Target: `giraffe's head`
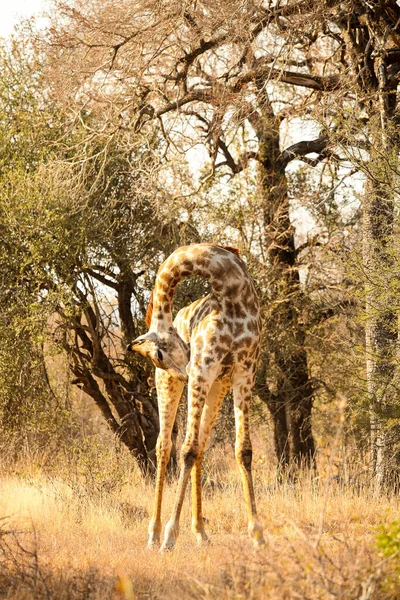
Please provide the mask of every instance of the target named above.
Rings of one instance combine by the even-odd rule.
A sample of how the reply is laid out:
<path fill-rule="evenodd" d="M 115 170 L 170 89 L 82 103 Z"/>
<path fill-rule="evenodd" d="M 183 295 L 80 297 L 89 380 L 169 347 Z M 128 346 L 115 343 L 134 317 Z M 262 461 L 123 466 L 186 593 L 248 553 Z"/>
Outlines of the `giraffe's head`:
<path fill-rule="evenodd" d="M 135 351 L 152 360 L 153 364 L 157 367 L 166 370 L 174 377 L 184 382 L 188 381 L 186 369 L 190 359 L 190 350 L 189 345 L 185 343 L 175 331 L 163 331 L 159 332 L 150 332 L 137 338 L 127 346 L 127 350 L 131 352 Z"/>

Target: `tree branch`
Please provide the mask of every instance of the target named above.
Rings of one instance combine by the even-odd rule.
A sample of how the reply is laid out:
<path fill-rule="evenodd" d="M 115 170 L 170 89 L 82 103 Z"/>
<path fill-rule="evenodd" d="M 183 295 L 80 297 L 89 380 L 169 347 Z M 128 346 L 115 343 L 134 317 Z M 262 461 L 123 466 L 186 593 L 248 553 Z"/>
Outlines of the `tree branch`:
<path fill-rule="evenodd" d="M 295 144 L 284 150 L 278 160 L 281 168 L 285 169 L 288 164 L 293 160 L 300 158 L 304 158 L 307 154 L 316 153 L 322 155 L 318 162 L 324 158 L 325 158 L 325 154 L 320 154 L 326 152 L 329 141 L 329 139 L 325 134 L 313 140 L 302 141 Z M 316 161 L 312 161 L 313 164 Z"/>
<path fill-rule="evenodd" d="M 272 80 L 321 91 L 332 91 L 339 85 L 339 79 L 335 76 L 327 77 L 313 76 L 302 73 L 289 71 L 277 68 L 271 67 L 268 61 L 264 57 L 255 61 L 253 68 L 248 70 L 242 75 L 236 78 L 235 82 L 229 89 L 233 92 L 237 92 L 241 90 L 244 85 L 253 81 L 261 80 L 264 84 Z"/>
<path fill-rule="evenodd" d="M 89 275 L 105 285 L 112 288 L 116 290 L 118 290 L 118 283 L 113 281 L 109 279 L 103 275 L 95 271 L 91 268 L 86 268 L 83 272 Z"/>
<path fill-rule="evenodd" d="M 143 123 L 143 116 L 147 115 L 149 120 L 159 118 L 163 115 L 178 109 L 183 106 L 191 102 L 204 102 L 212 103 L 215 99 L 215 95 L 208 89 L 206 90 L 193 90 L 174 101 L 168 103 L 158 110 L 155 110 L 153 106 L 149 104 L 145 105 L 140 109 L 139 114 L 134 126 L 134 131 L 137 132 Z"/>
<path fill-rule="evenodd" d="M 219 163 L 215 167 L 220 167 L 224 165 L 228 166 L 234 174 L 236 174 L 244 170 L 247 166 L 250 159 L 258 159 L 258 153 L 254 152 L 246 152 L 242 154 L 236 163 L 234 159 L 227 146 L 223 140 L 220 137 L 218 140 L 218 146 L 222 151 L 226 159 L 223 163 Z"/>

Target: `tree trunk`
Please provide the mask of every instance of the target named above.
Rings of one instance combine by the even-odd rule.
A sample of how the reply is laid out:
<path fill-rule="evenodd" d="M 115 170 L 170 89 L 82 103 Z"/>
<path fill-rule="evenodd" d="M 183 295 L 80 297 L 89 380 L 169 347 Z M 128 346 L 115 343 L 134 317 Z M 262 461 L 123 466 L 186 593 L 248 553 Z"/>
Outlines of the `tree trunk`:
<path fill-rule="evenodd" d="M 91 305 L 83 291 L 76 290 L 80 297 L 81 310 L 76 312 L 74 317 L 66 319 L 66 330 L 63 345 L 69 356 L 71 370 L 76 378 L 73 382 L 91 396 L 101 412 L 107 424 L 131 452 L 143 474 L 155 474 L 155 450 L 159 427 L 159 423 L 156 399 L 152 397 L 147 381 L 148 374 L 139 369 L 128 378 L 116 369 L 115 362 L 105 350 L 105 330 L 100 320 L 100 312 L 93 295 Z M 125 302 L 130 305 L 130 295 L 126 293 Z M 127 330 L 126 322 L 123 326 L 124 335 Z M 130 314 L 130 309 L 123 314 Z"/>
<path fill-rule="evenodd" d="M 388 420 L 393 412 L 398 396 L 394 380 L 396 361 L 398 331 L 397 316 L 394 308 L 397 303 L 394 297 L 392 281 L 394 276 L 394 258 L 393 237 L 394 215 L 394 179 L 397 163 L 397 152 L 392 137 L 388 131 L 390 124 L 385 114 L 381 112 L 370 119 L 370 127 L 372 143 L 369 174 L 367 182 L 364 203 L 363 231 L 364 265 L 366 280 L 366 360 L 367 386 L 370 402 L 371 446 L 371 472 L 377 492 L 388 482 L 388 476 L 391 468 L 392 442 Z"/>
<path fill-rule="evenodd" d="M 279 449 L 278 459 L 282 466 L 288 466 L 288 459 L 295 466 L 315 467 L 315 446 L 312 431 L 312 419 L 313 390 L 309 375 L 304 330 L 299 318 L 299 307 L 301 296 L 299 273 L 296 264 L 296 255 L 294 241 L 294 230 L 289 217 L 289 203 L 285 175 L 271 171 L 265 174 L 263 187 L 266 195 L 264 218 L 266 233 L 266 241 L 271 262 L 271 307 L 266 326 L 268 339 L 274 352 L 275 363 L 280 373 L 276 392 L 271 406 L 274 423 L 276 444 Z"/>
<path fill-rule="evenodd" d="M 296 252 L 294 238 L 294 228 L 290 221 L 289 211 L 290 206 L 284 165 L 280 163 L 279 121 L 275 115 L 269 102 L 266 98 L 263 107 L 263 117 L 252 122 L 259 141 L 259 154 L 261 158 L 261 192 L 263 196 L 264 216 L 264 244 L 269 261 L 268 284 L 269 293 L 264 332 L 269 355 L 274 357 L 273 361 L 276 374 L 276 387 L 267 404 L 273 418 L 275 446 L 280 467 L 286 468 L 291 464 L 295 466 L 315 467 L 315 446 L 312 431 L 312 418 L 313 390 L 309 375 L 307 355 L 305 347 L 305 334 L 300 317 L 300 308 L 301 294 L 299 273 L 296 263 Z"/>
<path fill-rule="evenodd" d="M 368 164 L 362 163 L 361 168 L 365 171 L 367 179 L 363 210 L 363 265 L 365 278 L 366 320 L 365 328 L 367 389 L 369 397 L 371 433 L 371 472 L 377 492 L 387 483 L 391 465 L 395 428 L 388 423 L 396 403 L 395 377 L 398 330 L 397 316 L 394 308 L 398 302 L 394 297 L 393 286 L 394 274 L 394 193 L 398 159 L 398 137 L 396 133 L 395 116 L 397 104 L 398 68 L 398 30 L 400 10 L 398 4 L 393 0 L 382 2 L 355 2 L 352 8 L 352 22 L 346 17 L 338 20 L 346 52 L 346 68 L 350 70 L 356 93 L 363 100 L 362 107 L 368 114 L 368 134 L 370 145 L 370 154 Z"/>
<path fill-rule="evenodd" d="M 270 400 L 268 406 L 272 416 L 274 425 L 274 440 L 275 452 L 278 459 L 278 474 L 286 471 L 290 463 L 290 454 L 289 431 L 288 427 L 289 421 L 285 404 L 282 402 L 282 398 L 277 395 L 276 399 Z"/>

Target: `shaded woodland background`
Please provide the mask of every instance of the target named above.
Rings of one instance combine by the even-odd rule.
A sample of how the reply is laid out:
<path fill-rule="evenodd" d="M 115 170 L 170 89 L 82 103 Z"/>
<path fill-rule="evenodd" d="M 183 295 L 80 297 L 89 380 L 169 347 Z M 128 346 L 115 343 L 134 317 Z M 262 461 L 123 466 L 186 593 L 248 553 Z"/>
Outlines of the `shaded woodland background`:
<path fill-rule="evenodd" d="M 59 431 L 74 388 L 79 387 L 94 400 L 108 426 L 129 449 L 143 472 L 152 472 L 158 425 L 156 403 L 149 365 L 124 357 L 125 344 L 144 330 L 143 316 L 158 265 L 176 246 L 206 240 L 238 245 L 256 280 L 264 311 L 264 346 L 256 390 L 258 404 L 272 424 L 277 462 L 281 471 L 317 466 L 318 438 L 329 437 L 329 417 L 345 402 L 346 420 L 342 440 L 365 461 L 378 488 L 392 479 L 398 464 L 398 330 L 397 221 L 399 136 L 398 87 L 400 67 L 400 11 L 396 2 L 291 3 L 223 2 L 75 2 L 54 2 L 46 29 L 36 29 L 34 21 L 23 24 L 1 48 L 1 285 L 1 418 L 4 431 L 15 434 L 50 427 Z M 184 282 L 177 297 L 177 308 L 204 293 L 201 282 Z M 57 389 L 58 374 L 51 361 L 59 352 L 69 364 L 64 389 Z"/>
<path fill-rule="evenodd" d="M 345 440 L 367 460 L 378 488 L 397 467 L 398 258 L 396 229 L 399 140 L 398 86 L 400 67 L 400 10 L 395 2 L 291 3 L 234 3 L 54 2 L 47 30 L 36 30 L 34 21 L 23 24 L 1 48 L 1 245 L 1 421 L 7 433 L 55 427 L 67 407 L 65 387 L 79 387 L 93 399 L 108 425 L 133 454 L 143 472 L 152 471 L 157 430 L 157 410 L 149 365 L 126 360 L 123 346 L 144 330 L 143 316 L 158 265 L 176 246 L 206 240 L 238 245 L 258 285 L 264 312 L 264 349 L 255 393 L 272 420 L 277 461 L 282 470 L 316 465 L 316 435 L 330 435 L 329 431 L 314 431 L 324 425 L 322 415 L 337 411 L 338 399 L 346 404 Z M 56 390 L 57 368 L 50 368 L 51 357 L 62 351 L 70 370 L 63 390 Z M 177 308 L 204 293 L 200 282 L 181 285 Z"/>
<path fill-rule="evenodd" d="M 0 597 L 53 598 L 220 597 L 291 597 L 395 598 L 399 587 L 398 489 L 400 472 L 399 293 L 400 8 L 394 0 L 309 1 L 199 0 L 52 0 L 45 27 L 25 21 L 0 46 L 0 473 L 4 484 L 1 513 L 8 516 L 15 503 L 34 517 L 31 534 L 23 534 L 7 524 L 0 528 L 0 553 L 5 561 L 0 574 Z M 255 280 L 263 307 L 264 335 L 253 405 L 252 426 L 256 449 L 255 474 L 263 521 L 273 542 L 262 555 L 241 560 L 246 543 L 238 537 L 243 519 L 236 511 L 239 494 L 227 452 L 234 435 L 230 398 L 226 399 L 205 463 L 205 489 L 215 513 L 209 525 L 220 541 L 214 549 L 217 563 L 206 553 L 154 559 L 151 568 L 140 553 L 132 569 L 139 586 L 129 595 L 130 578 L 115 580 L 118 556 L 125 571 L 133 564 L 125 547 L 144 545 L 147 498 L 151 498 L 158 419 L 152 367 L 140 358 L 125 356 L 126 344 L 145 331 L 144 316 L 158 266 L 177 246 L 208 240 L 238 247 Z M 208 292 L 202 280 L 182 281 L 175 299 L 176 310 Z M 175 426 L 171 482 L 186 414 L 183 404 Z M 76 540 L 85 531 L 87 544 L 75 561 Z M 57 510 L 61 510 L 71 538 L 58 530 Z M 179 580 L 189 561 L 193 568 L 193 579 Z"/>

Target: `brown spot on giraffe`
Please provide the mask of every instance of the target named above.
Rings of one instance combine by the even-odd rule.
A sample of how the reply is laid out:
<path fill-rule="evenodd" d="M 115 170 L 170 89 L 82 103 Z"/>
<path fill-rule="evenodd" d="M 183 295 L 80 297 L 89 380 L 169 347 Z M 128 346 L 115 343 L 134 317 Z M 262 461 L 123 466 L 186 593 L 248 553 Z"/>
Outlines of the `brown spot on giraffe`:
<path fill-rule="evenodd" d="M 221 344 L 225 345 L 229 347 L 231 344 L 232 340 L 232 336 L 229 334 L 222 334 L 224 335 L 220 335 L 218 339 L 215 335 L 214 338 L 216 343 L 217 341 Z"/>

